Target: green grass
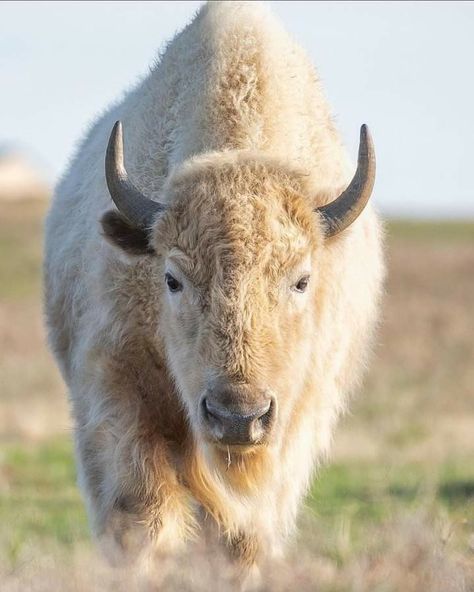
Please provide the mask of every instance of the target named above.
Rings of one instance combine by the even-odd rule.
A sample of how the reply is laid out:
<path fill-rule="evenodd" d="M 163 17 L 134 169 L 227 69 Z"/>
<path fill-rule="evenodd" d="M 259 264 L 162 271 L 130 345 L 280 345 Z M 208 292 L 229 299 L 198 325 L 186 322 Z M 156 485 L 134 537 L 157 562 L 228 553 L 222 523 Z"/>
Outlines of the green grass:
<path fill-rule="evenodd" d="M 306 504 L 314 518 L 316 527 L 325 538 L 326 553 L 341 562 L 340 531 L 341 525 L 349 526 L 349 547 L 352 554 L 365 543 L 368 530 L 399 515 L 427 509 L 435 516 L 442 515 L 454 521 L 474 520 L 474 467 L 471 462 L 457 460 L 431 466 L 420 464 L 397 465 L 366 463 L 334 464 L 323 469 L 312 488 Z M 1 555 L 14 564 L 24 546 L 39 545 L 43 548 L 60 548 L 63 552 L 77 545 L 89 542 L 89 533 L 83 504 L 76 485 L 72 446 L 68 440 L 60 439 L 38 445 L 28 444 L 5 445 L 0 453 L 0 472 L 6 484 L 0 490 Z"/>
<path fill-rule="evenodd" d="M 88 540 L 88 530 L 86 517 L 81 498 L 75 482 L 75 471 L 72 456 L 72 447 L 68 441 L 58 440 L 38 445 L 5 445 L 0 452 L 0 472 L 6 484 L 0 488 L 0 522 L 2 526 L 0 538 L 0 554 L 14 562 L 24 546 L 39 545 L 44 549 L 58 547 L 66 549 Z"/>
<path fill-rule="evenodd" d="M 359 553 L 363 553 L 370 549 L 383 553 L 388 541 L 381 541 L 381 533 L 392 532 L 392 525 L 409 516 L 423 515 L 428 522 L 439 527 L 439 535 L 442 540 L 441 525 L 450 532 L 452 546 L 462 553 L 469 553 L 471 532 L 474 521 L 474 467 L 468 458 L 464 461 L 458 459 L 431 466 L 420 463 L 401 465 L 379 464 L 364 462 L 345 464 L 334 464 L 324 469 L 314 483 L 307 501 L 310 518 L 310 534 L 307 525 L 305 537 L 309 542 L 317 532 L 315 545 L 318 553 L 324 555 L 341 566 Z"/>
<path fill-rule="evenodd" d="M 411 463 L 404 465 L 382 465 L 370 463 L 333 464 L 322 471 L 319 478 L 315 482 L 309 497 L 309 505 L 321 516 L 336 517 L 344 507 L 352 506 L 356 516 L 365 519 L 377 520 L 388 517 L 403 506 L 412 506 L 413 509 L 428 502 L 438 504 L 448 511 L 461 513 L 471 505 L 470 511 L 474 511 L 474 465 L 467 460 L 463 462 L 458 459 L 433 466 L 426 464 Z"/>

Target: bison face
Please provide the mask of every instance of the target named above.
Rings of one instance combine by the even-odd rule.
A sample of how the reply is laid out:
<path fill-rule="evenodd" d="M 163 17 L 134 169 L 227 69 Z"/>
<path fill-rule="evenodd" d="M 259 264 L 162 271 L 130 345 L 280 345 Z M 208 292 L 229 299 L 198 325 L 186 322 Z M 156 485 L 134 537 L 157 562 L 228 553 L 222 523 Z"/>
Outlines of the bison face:
<path fill-rule="evenodd" d="M 225 449 L 245 450 L 277 442 L 283 435 L 297 401 L 304 388 L 305 378 L 311 365 L 313 336 L 316 330 L 317 261 L 323 238 L 323 232 L 309 203 L 299 192 L 299 178 L 272 163 L 227 156 L 225 161 L 216 157 L 211 165 L 209 161 L 195 161 L 174 175 L 166 188 L 169 207 L 158 219 L 153 228 L 151 244 L 157 255 L 161 297 L 159 338 L 164 345 L 170 367 L 197 437 Z"/>
<path fill-rule="evenodd" d="M 373 147 L 366 126 L 362 127 L 357 171 L 348 188 L 334 201 L 315 210 L 312 197 L 304 191 L 305 177 L 268 158 L 241 152 L 205 154 L 184 164 L 171 175 L 163 190 L 164 205 L 148 199 L 129 180 L 124 167 L 121 127 L 117 122 L 110 139 L 106 159 L 107 186 L 120 212 L 107 212 L 102 221 L 106 238 L 131 253 L 155 257 L 157 272 L 150 281 L 150 289 L 159 292 L 159 332 L 157 339 L 166 352 L 171 371 L 198 440 L 210 442 L 219 447 L 245 449 L 278 443 L 285 436 L 295 414 L 305 413 L 304 392 L 311 387 L 311 369 L 317 363 L 316 338 L 318 327 L 318 271 L 324 239 L 337 234 L 355 220 L 367 202 L 374 182 L 375 162 Z"/>

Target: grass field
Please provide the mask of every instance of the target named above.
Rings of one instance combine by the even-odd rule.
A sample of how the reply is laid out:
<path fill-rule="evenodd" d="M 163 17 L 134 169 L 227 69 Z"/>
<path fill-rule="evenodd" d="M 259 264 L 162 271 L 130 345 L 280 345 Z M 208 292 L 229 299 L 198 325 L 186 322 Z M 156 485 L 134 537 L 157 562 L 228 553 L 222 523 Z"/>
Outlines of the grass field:
<path fill-rule="evenodd" d="M 375 591 L 423 591 L 474 590 L 474 223 L 394 222 L 388 226 L 387 254 L 389 270 L 382 325 L 371 366 L 363 391 L 355 398 L 336 435 L 333 458 L 313 486 L 302 515 L 300 533 L 286 560 L 267 574 L 266 590 Z M 42 219 L 45 207 L 42 203 L 3 203 L 0 224 L 0 590 L 133 590 L 93 558 L 84 510 L 75 482 L 67 404 L 63 385 L 47 351 L 42 325 L 40 280 Z M 164 582 L 159 590 L 195 590 L 218 589 L 215 578 L 192 582 L 181 576 Z"/>

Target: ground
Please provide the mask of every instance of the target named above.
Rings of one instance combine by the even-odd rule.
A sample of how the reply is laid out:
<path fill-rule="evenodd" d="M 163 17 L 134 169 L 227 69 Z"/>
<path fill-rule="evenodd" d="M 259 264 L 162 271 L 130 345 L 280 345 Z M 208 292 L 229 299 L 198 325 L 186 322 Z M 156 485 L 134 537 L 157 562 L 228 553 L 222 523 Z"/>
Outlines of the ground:
<path fill-rule="evenodd" d="M 289 556 L 266 573 L 264 589 L 272 592 L 295 590 L 379 592 L 474 590 L 474 223 L 440 222 L 393 222 L 387 225 L 388 278 L 381 326 L 367 378 L 336 433 L 333 456 L 315 481 L 302 513 L 298 538 L 290 547 Z M 41 238 L 45 204 L 37 202 L 3 203 L 0 227 L 0 589 L 7 591 L 130 590 L 130 583 L 120 570 L 111 572 L 94 557 L 83 506 L 75 482 L 70 425 L 65 389 L 46 347 L 41 308 Z M 223 573 L 221 586 L 210 566 L 203 568 L 202 558 L 192 556 L 185 565 L 199 565 L 198 569 L 178 569 L 161 581 L 160 590 L 210 590 L 228 590 Z"/>

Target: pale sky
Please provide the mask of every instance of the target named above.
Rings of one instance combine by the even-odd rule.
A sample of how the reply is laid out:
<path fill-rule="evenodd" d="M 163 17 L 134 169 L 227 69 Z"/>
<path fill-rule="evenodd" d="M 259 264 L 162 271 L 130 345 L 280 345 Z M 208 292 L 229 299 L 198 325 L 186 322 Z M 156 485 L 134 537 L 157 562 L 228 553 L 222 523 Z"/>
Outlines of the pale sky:
<path fill-rule="evenodd" d="M 318 70 L 339 125 L 351 154 L 356 157 L 359 125 L 369 123 L 376 145 L 378 174 L 374 199 L 379 209 L 387 215 L 425 217 L 474 217 L 474 2 L 309 2 L 269 2 L 273 9 L 300 44 L 307 50 Z M 76 143 L 90 122 L 128 87 L 147 72 L 159 48 L 189 21 L 202 2 L 40 2 L 0 2 L 0 145 L 6 142 L 17 144 L 31 151 L 46 167 L 53 181 L 63 171 Z"/>

